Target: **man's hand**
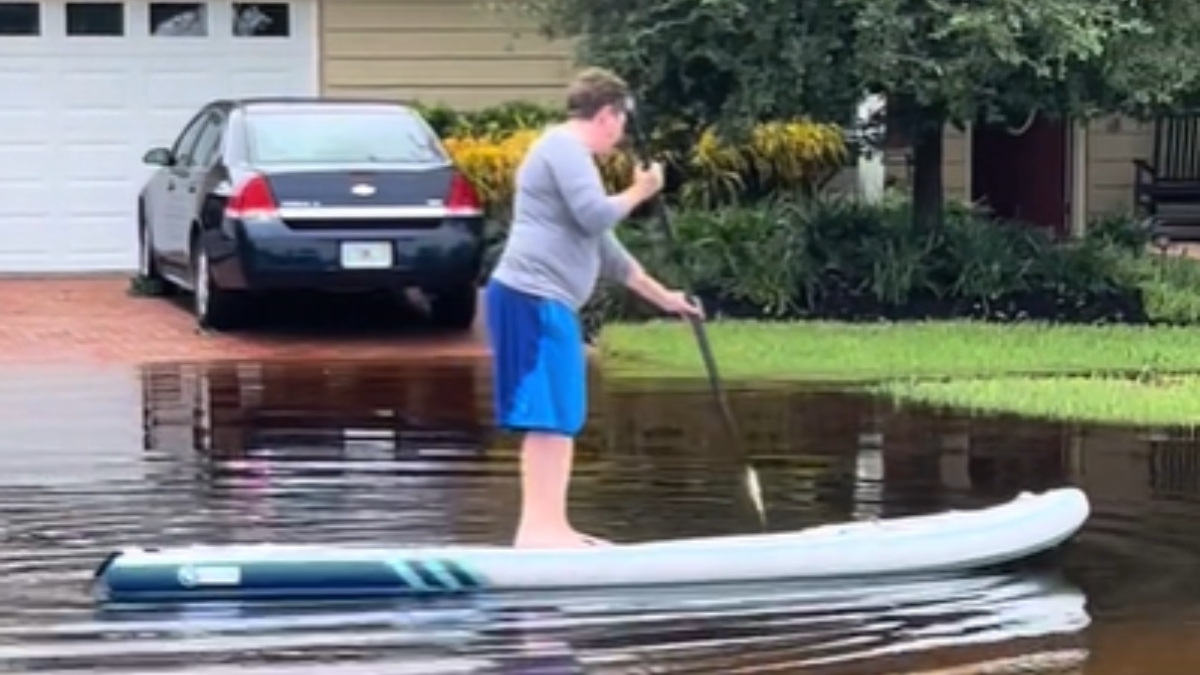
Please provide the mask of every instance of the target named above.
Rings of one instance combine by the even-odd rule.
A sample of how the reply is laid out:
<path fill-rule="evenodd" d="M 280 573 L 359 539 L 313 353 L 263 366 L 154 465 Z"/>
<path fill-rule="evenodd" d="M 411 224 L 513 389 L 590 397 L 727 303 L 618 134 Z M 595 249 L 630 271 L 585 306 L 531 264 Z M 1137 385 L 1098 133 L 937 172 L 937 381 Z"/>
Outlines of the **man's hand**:
<path fill-rule="evenodd" d="M 703 309 L 698 302 L 693 302 L 691 298 L 682 291 L 672 290 L 666 290 L 658 303 L 661 309 L 666 312 L 692 318 L 704 320 L 704 313 Z"/>
<path fill-rule="evenodd" d="M 649 199 L 655 195 L 664 187 L 664 170 L 661 163 L 654 162 L 644 168 L 640 162 L 634 168 L 632 186 L 637 190 L 641 202 Z"/>
<path fill-rule="evenodd" d="M 703 319 L 704 313 L 702 308 L 681 291 L 668 289 L 644 271 L 642 267 L 634 261 L 626 283 L 628 287 L 643 298 L 666 312 L 690 318 Z"/>

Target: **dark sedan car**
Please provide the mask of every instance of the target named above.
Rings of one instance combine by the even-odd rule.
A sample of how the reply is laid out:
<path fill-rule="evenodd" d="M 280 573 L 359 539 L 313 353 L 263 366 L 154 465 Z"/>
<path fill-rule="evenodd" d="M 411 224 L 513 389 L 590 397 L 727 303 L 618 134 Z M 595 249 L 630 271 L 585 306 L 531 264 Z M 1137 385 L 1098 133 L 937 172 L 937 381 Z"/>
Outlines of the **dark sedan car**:
<path fill-rule="evenodd" d="M 277 290 L 394 291 L 417 288 L 428 297 L 433 322 L 462 330 L 472 325 L 484 252 L 484 214 L 474 189 L 452 163 L 438 137 L 416 111 L 399 103 L 382 101 L 265 98 L 211 102 L 186 124 L 172 147 L 148 150 L 143 162 L 160 167 L 142 190 L 138 202 L 142 277 L 171 284 L 192 293 L 197 323 L 216 330 L 233 328 L 247 315 L 251 299 Z"/>

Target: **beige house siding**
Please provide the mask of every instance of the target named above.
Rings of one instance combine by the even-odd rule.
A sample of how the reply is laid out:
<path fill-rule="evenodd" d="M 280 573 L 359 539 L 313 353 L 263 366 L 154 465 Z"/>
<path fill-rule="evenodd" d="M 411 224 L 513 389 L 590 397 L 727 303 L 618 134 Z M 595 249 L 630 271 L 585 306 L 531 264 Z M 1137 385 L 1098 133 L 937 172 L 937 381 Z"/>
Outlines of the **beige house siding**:
<path fill-rule="evenodd" d="M 1088 214 L 1094 215 L 1127 209 L 1132 206 L 1134 175 L 1133 159 L 1150 159 L 1153 140 L 1153 124 L 1115 116 L 1090 122 L 1088 126 L 1088 179 L 1087 192 Z"/>
<path fill-rule="evenodd" d="M 969 197 L 967 193 L 968 165 L 966 135 L 952 127 L 948 127 L 944 133 L 943 164 L 943 185 L 946 195 L 953 199 L 965 199 Z M 911 181 L 911 169 L 908 164 L 911 151 L 907 148 L 893 148 L 885 151 L 885 164 L 888 177 L 899 186 L 908 186 Z"/>
<path fill-rule="evenodd" d="M 321 36 L 322 92 L 328 95 L 369 96 L 473 108 L 515 99 L 556 101 L 573 68 L 568 44 L 549 41 L 535 33 L 530 23 L 508 13 L 491 12 L 478 0 L 321 0 Z"/>
<path fill-rule="evenodd" d="M 953 128 L 948 128 L 944 134 L 943 169 L 943 184 L 946 195 L 954 199 L 966 199 L 971 196 L 967 193 L 968 180 L 970 168 L 967 162 L 967 139 L 965 134 Z"/>

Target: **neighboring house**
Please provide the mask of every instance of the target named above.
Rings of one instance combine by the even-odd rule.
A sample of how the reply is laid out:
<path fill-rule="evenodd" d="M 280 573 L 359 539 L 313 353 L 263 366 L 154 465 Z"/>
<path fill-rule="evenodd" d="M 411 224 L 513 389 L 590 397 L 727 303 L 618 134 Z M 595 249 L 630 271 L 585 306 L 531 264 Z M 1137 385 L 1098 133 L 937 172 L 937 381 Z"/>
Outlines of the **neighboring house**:
<path fill-rule="evenodd" d="M 1149 159 L 1153 140 L 1153 123 L 1112 116 L 1081 124 L 1035 117 L 1014 128 L 969 128 L 965 133 L 949 127 L 944 136 L 943 180 L 947 196 L 989 202 L 1000 214 L 1064 232 L 1082 232 L 1088 218 L 1133 207 L 1134 159 Z M 906 149 L 888 149 L 887 160 L 889 174 L 903 184 L 909 179 Z"/>
<path fill-rule="evenodd" d="M 252 3 L 230 1 L 66 0 L 0 1 L 0 207 L 0 272 L 123 271 L 136 269 L 137 251 L 135 196 L 150 169 L 140 164 L 141 154 L 151 146 L 168 144 L 198 105 L 218 97 L 263 94 L 329 94 L 379 96 L 475 107 L 516 98 L 557 101 L 573 68 L 566 45 L 548 43 L 510 15 L 495 15 L 482 0 L 293 0 Z M 1133 172 L 1128 159 L 1147 153 L 1147 130 L 1130 123 L 1097 124 L 1071 138 L 1086 145 L 1079 175 L 1083 189 L 1059 190 L 1094 213 L 1128 202 Z M 995 151 L 983 158 L 955 135 L 947 147 L 947 186 L 951 192 L 964 195 L 972 155 L 984 165 L 995 165 Z M 1061 152 L 1038 146 L 1038 159 L 1028 160 L 1068 175 L 1066 141 Z"/>

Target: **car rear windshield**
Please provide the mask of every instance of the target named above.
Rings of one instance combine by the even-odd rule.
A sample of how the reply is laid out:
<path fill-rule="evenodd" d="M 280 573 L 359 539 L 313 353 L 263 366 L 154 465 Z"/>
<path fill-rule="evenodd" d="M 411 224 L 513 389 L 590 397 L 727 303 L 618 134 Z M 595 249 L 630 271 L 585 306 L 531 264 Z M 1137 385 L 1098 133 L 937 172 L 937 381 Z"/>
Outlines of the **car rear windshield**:
<path fill-rule="evenodd" d="M 418 116 L 403 109 L 326 109 L 253 111 L 247 115 L 249 150 L 254 162 L 268 164 L 385 163 L 422 164 L 443 162 L 447 159 L 437 138 Z"/>

